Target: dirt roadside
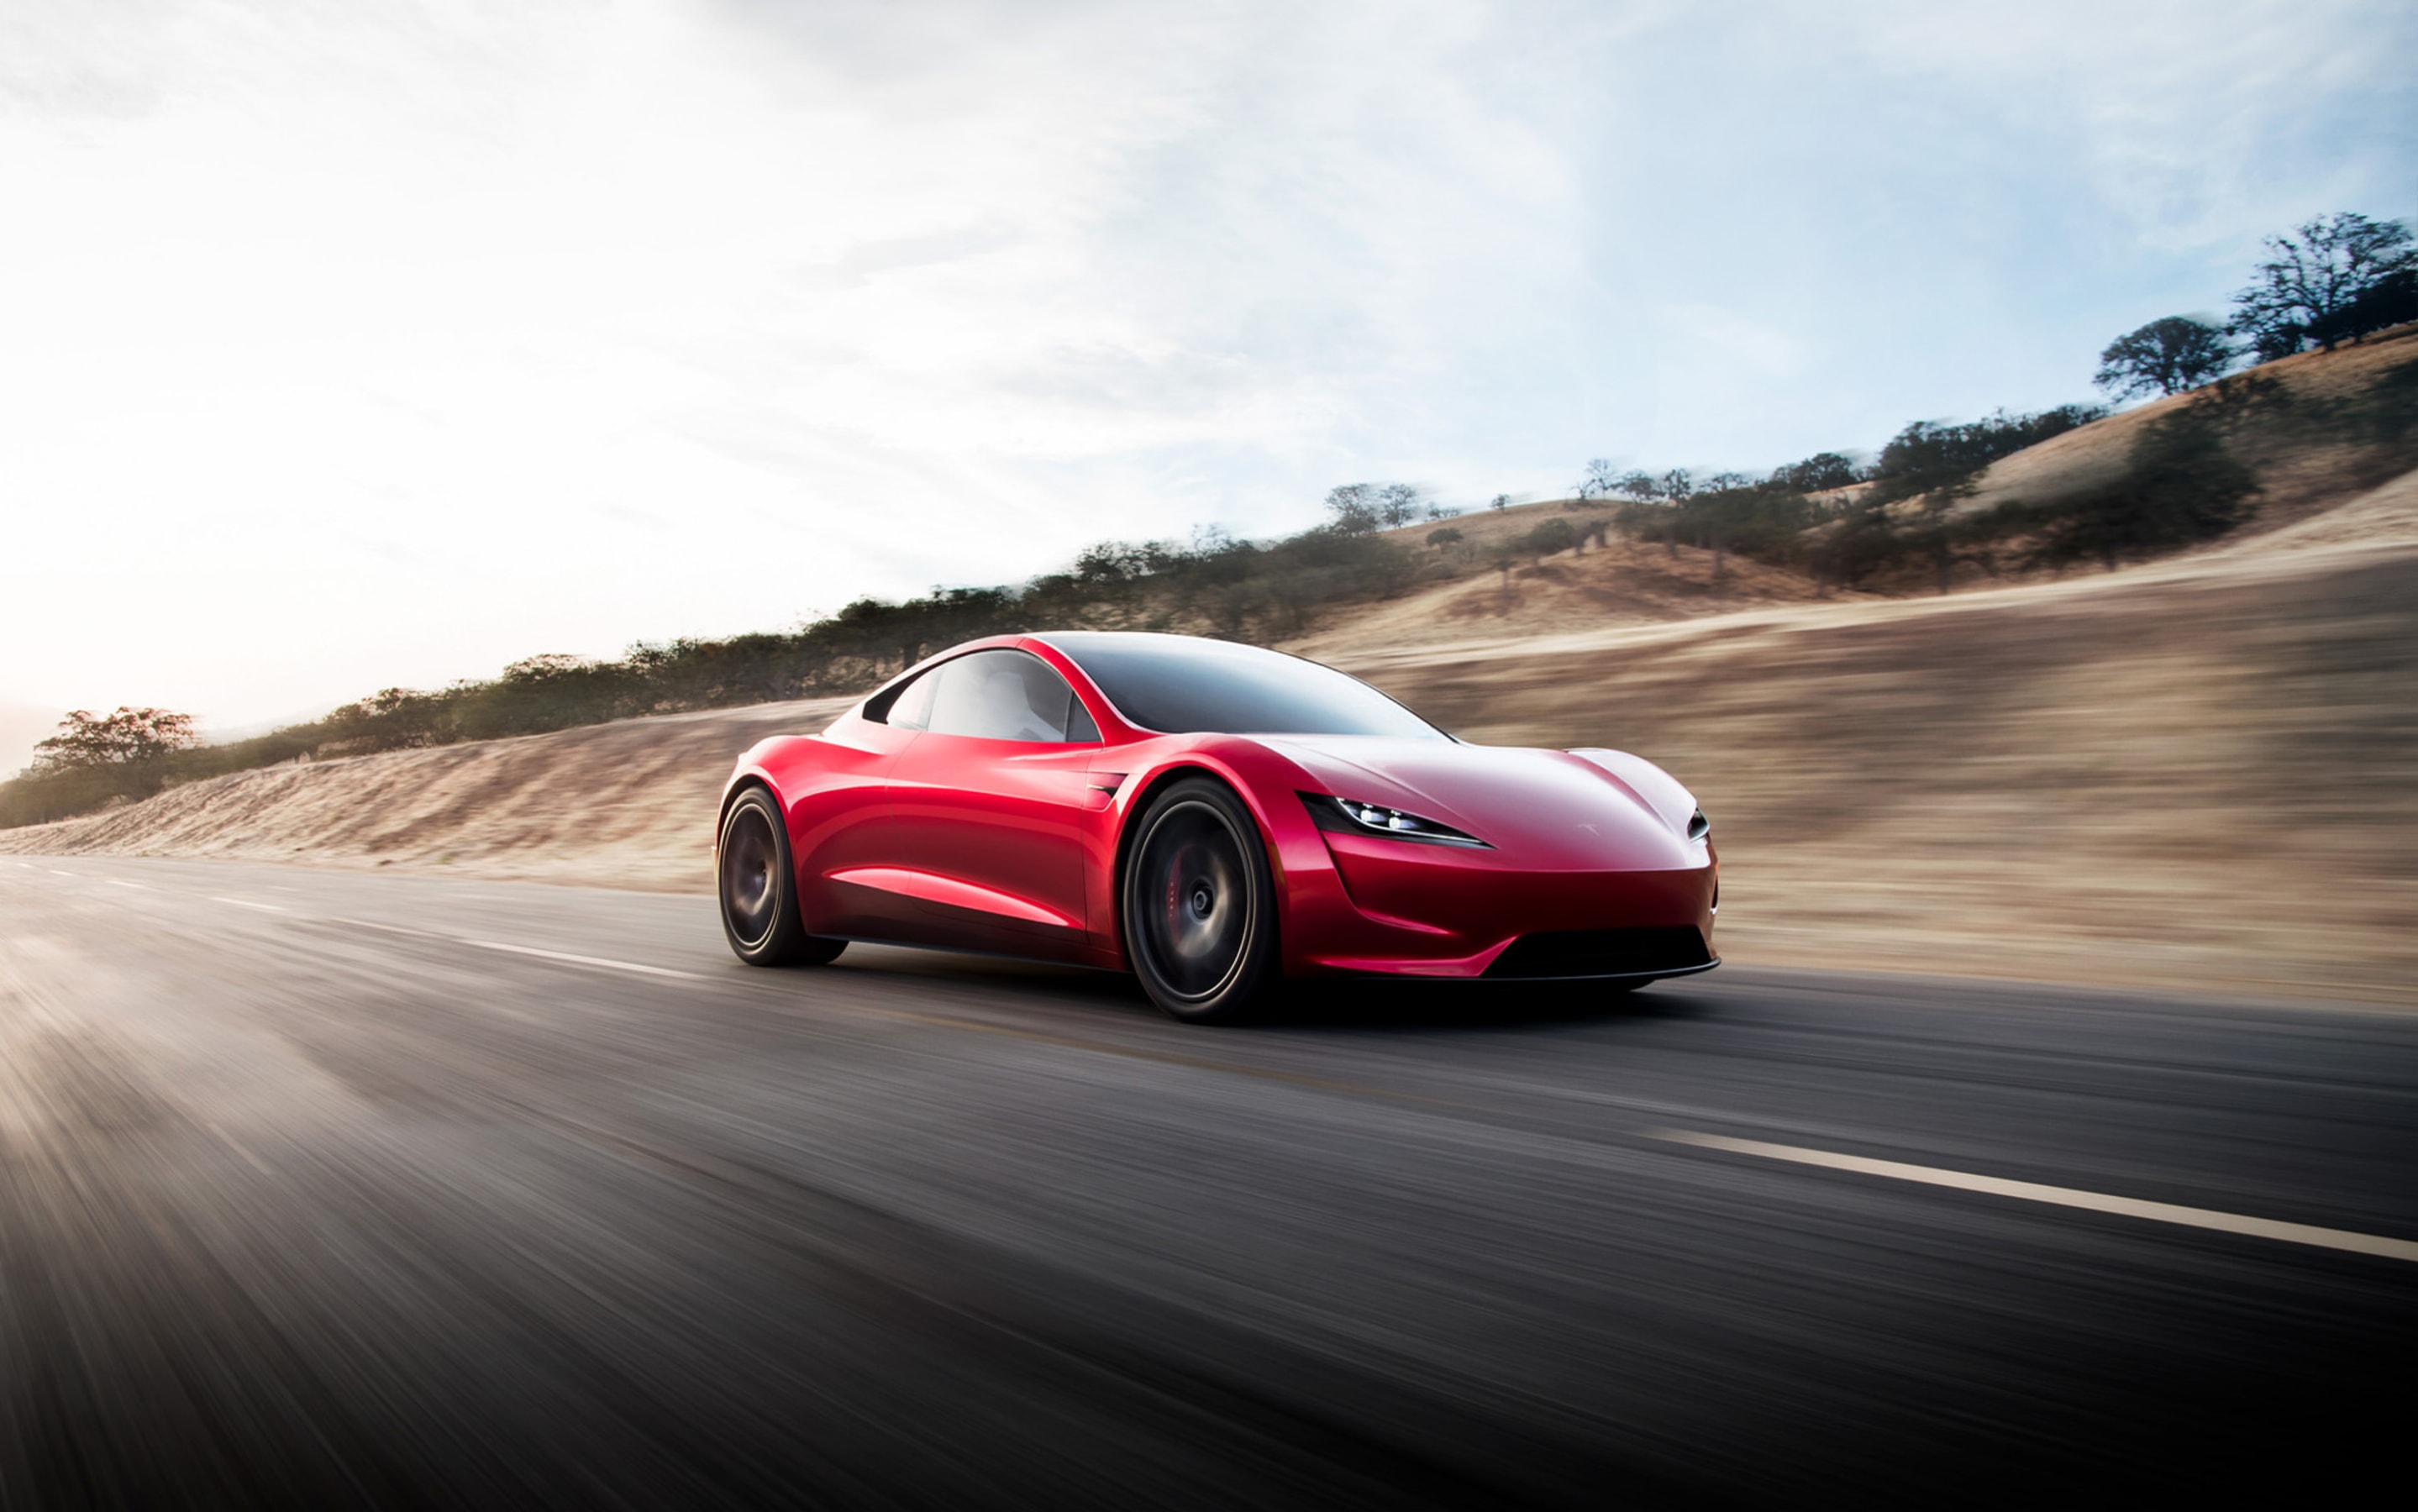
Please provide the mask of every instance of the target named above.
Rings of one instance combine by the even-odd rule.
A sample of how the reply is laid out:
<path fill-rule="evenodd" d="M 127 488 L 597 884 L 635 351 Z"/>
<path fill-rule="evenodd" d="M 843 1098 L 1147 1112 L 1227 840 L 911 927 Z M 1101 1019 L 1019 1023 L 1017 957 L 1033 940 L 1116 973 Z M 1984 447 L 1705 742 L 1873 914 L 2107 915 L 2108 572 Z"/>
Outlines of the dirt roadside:
<path fill-rule="evenodd" d="M 651 890 L 701 890 L 710 884 L 715 803 L 738 753 L 769 735 L 819 728 L 850 701 L 834 698 L 631 720 L 534 736 L 247 771 L 178 787 L 146 802 L 83 818 L 0 832 L 0 851 L 218 857 L 364 867 L 443 868 L 487 877 Z"/>

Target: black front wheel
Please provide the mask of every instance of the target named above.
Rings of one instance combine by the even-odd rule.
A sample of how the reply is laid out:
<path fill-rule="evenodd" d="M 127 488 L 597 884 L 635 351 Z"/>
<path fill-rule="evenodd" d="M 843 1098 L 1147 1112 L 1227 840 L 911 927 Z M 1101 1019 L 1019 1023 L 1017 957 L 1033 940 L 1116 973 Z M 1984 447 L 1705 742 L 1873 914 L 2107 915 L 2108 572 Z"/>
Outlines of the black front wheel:
<path fill-rule="evenodd" d="M 847 942 L 807 934 L 799 914 L 795 877 L 785 826 L 772 794 L 760 787 L 749 787 L 735 800 L 724 817 L 716 853 L 717 890 L 725 933 L 737 956 L 755 966 L 819 965 L 836 959 Z"/>
<path fill-rule="evenodd" d="M 1256 822 L 1233 791 L 1210 778 L 1186 778 L 1158 793 L 1140 819 L 1123 888 L 1122 913 L 1127 954 L 1144 987 L 1157 1004 L 1177 1018 L 1197 1022 L 1235 1020 L 1261 1005 L 1279 976 L 1273 881 Z"/>

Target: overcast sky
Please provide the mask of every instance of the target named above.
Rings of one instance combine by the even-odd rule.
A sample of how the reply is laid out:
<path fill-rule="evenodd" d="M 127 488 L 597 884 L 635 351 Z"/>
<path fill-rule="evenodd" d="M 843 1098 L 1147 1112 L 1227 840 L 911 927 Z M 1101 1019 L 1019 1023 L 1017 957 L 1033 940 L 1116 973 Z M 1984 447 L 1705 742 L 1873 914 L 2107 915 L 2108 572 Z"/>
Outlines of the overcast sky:
<path fill-rule="evenodd" d="M 2268 233 L 2330 210 L 2418 212 L 2418 10 L 2402 0 L 1798 4 L 865 3 L 837 0 L 347 0 L 344 5 L 9 0 L 0 34 L 0 768 L 67 707 L 154 703 L 224 729 L 310 714 L 387 684 L 436 686 L 538 651 L 614 655 L 634 639 L 780 627 L 858 596 L 1024 578 L 1099 538 L 1299 528 L 1335 482 L 1405 479 L 1456 503 L 1566 490 L 1586 460 L 1760 468 L 1824 448 L 1874 448 L 1906 420 L 2082 400 L 2101 345 L 2152 316 L 2222 308 Z"/>

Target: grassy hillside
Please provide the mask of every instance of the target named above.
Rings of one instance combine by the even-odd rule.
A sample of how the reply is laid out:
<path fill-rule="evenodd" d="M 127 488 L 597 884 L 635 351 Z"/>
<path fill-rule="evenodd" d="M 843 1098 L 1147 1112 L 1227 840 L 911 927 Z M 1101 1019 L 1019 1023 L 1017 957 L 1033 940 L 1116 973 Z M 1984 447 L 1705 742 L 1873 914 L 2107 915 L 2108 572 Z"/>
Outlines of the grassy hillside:
<path fill-rule="evenodd" d="M 1412 642 L 1381 613 L 1321 636 L 1319 649 L 1471 739 L 1506 743 L 1610 744 L 1651 755 L 1691 783 L 1714 817 L 1724 860 L 1723 949 L 1737 960 L 2043 976 L 2418 1004 L 2418 473 L 2295 525 L 2172 562 L 1938 599 L 1773 602 L 1705 617 L 1600 626 Z M 413 866 L 631 887 L 701 890 L 708 885 L 712 799 L 735 752 L 769 731 L 816 727 L 837 699 L 630 721 L 547 735 L 235 773 L 92 818 L 0 834 L 0 850 L 153 852 Z M 1615 581 L 1625 559 L 1616 547 L 1599 565 Z"/>
<path fill-rule="evenodd" d="M 486 876 L 642 889 L 692 889 L 710 882 L 714 805 L 738 753 L 769 735 L 820 728 L 849 701 L 827 699 L 620 721 L 547 734 L 282 766 L 201 780 L 104 814 L 0 832 L 0 852 L 209 856 L 360 865 L 444 866 Z"/>
<path fill-rule="evenodd" d="M 1725 863 L 1724 933 L 1743 959 L 2058 976 L 2418 1002 L 2418 473 L 2299 525 L 2174 563 L 1941 599 L 1783 607 L 1678 623 L 1430 648 L 1331 636 L 1325 653 L 1472 739 L 1501 743 L 1605 743 L 1650 754 L 1691 783 L 1714 817 Z"/>
<path fill-rule="evenodd" d="M 2418 467 L 2418 326 L 2411 325 L 2329 353 L 2314 351 L 2278 359 L 2226 381 L 2231 396 L 2225 437 L 2226 450 L 2250 468 L 2264 490 L 2259 510 L 2243 533 L 2280 529 Z M 2212 396 L 2204 389 L 2144 405 L 2002 459 L 1985 471 L 1974 495 L 1959 506 L 1966 513 L 1982 513 L 2012 500 L 2050 505 L 2109 483 L 2123 474 L 2132 448 L 2146 429 Z"/>
<path fill-rule="evenodd" d="M 2025 520 L 2120 486 L 2136 464 L 2145 435 L 2196 411 L 2226 460 L 2238 464 L 2257 489 L 2246 522 L 2196 551 L 2288 528 L 2418 466 L 2418 327 L 2406 327 L 2354 346 L 2279 359 L 2220 385 L 2116 414 L 2007 456 L 1984 468 L 1959 497 L 1905 496 L 1887 511 L 1912 537 L 1922 535 L 1931 504 L 1973 532 L 1951 545 L 1948 584 L 1955 591 L 2051 580 L 2063 570 L 2028 563 Z M 1815 572 L 1813 556 L 1768 563 L 1660 538 L 1649 511 L 1624 511 L 1636 534 L 1535 558 L 1516 543 L 1551 518 L 1587 524 L 1602 515 L 1561 501 L 1451 520 L 1464 539 L 1449 546 L 1451 579 L 1422 582 L 1392 601 L 1364 606 L 1287 644 L 1314 656 L 1356 644 L 1372 630 L 1426 643 L 1669 620 L 1774 603 L 1919 597 L 1939 592 L 1938 561 L 1917 548 L 1876 565 L 1857 590 Z M 1814 502 L 1848 507 L 1871 485 L 1857 485 Z M 1394 533 L 1406 547 L 1425 548 L 1426 525 Z M 1507 574 L 1487 566 L 1502 560 L 1507 546 L 1514 560 Z"/>

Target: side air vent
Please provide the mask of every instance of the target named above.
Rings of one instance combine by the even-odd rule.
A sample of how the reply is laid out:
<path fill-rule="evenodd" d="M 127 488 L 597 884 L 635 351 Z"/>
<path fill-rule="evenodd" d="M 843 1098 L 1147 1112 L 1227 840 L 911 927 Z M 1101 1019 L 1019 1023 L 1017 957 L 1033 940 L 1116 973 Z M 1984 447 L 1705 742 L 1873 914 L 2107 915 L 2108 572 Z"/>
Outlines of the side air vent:
<path fill-rule="evenodd" d="M 1677 972 L 1704 968 L 1714 962 L 1702 933 L 1691 925 L 1538 933 L 1519 938 L 1497 957 L 1485 974 L 1491 978 L 1546 978 L 1637 975 Z"/>

